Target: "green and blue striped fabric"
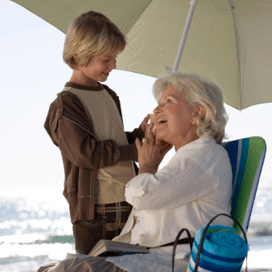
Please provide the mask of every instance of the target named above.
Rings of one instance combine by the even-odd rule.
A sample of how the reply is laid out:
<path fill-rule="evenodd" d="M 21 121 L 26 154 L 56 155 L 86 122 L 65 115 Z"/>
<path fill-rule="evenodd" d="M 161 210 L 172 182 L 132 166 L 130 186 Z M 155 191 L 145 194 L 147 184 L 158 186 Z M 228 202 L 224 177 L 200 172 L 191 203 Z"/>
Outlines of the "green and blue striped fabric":
<path fill-rule="evenodd" d="M 259 182 L 261 171 L 262 169 L 266 151 L 266 144 L 263 138 L 259 137 L 249 137 L 251 138 L 246 138 L 228 142 L 224 144 L 224 146 L 228 153 L 232 167 L 233 177 L 233 191 L 231 207 L 232 207 L 231 216 L 239 222 L 245 231 L 247 231 L 253 206 Z M 241 234 L 241 230 L 235 222 L 233 226 L 239 236 Z"/>

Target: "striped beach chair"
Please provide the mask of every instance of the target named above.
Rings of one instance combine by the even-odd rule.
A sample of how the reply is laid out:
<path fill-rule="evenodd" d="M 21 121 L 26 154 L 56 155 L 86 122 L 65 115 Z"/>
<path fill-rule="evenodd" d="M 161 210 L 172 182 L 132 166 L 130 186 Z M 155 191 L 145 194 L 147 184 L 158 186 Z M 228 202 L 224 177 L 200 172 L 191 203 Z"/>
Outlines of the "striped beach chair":
<path fill-rule="evenodd" d="M 231 216 L 239 222 L 246 232 L 247 232 L 255 198 L 266 152 L 266 144 L 263 138 L 259 137 L 251 137 L 228 142 L 225 143 L 224 146 L 228 153 L 232 167 L 233 177 L 233 191 L 231 207 L 232 207 Z M 235 222 L 233 226 L 239 236 L 241 234 L 241 230 Z"/>

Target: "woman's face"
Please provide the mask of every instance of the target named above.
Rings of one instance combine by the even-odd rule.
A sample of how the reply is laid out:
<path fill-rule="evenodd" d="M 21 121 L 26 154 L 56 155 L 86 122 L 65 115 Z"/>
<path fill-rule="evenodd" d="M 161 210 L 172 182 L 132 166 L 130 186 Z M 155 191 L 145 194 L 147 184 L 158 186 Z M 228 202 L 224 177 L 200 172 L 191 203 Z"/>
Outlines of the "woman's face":
<path fill-rule="evenodd" d="M 171 144 L 175 147 L 176 151 L 182 146 L 199 138 L 196 133 L 196 124 L 198 108 L 203 106 L 192 106 L 187 99 L 185 90 L 181 92 L 171 87 L 167 87 L 169 88 L 165 89 L 159 100 L 158 105 L 154 110 L 154 121 L 156 129 L 156 138 L 163 140 Z"/>

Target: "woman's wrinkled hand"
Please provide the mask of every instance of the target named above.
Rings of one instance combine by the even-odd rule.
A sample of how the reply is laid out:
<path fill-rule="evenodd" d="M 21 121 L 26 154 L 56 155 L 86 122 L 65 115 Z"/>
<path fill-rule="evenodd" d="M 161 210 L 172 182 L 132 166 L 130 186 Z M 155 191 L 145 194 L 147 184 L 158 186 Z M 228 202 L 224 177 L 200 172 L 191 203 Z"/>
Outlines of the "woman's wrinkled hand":
<path fill-rule="evenodd" d="M 152 129 L 154 125 L 152 122 L 151 124 L 147 125 L 145 135 L 145 139 L 144 137 L 141 143 L 139 139 L 136 139 L 136 144 L 138 152 L 139 172 L 138 174 L 145 173 L 149 173 L 154 174 L 157 172 L 159 164 L 160 164 L 166 154 L 172 147 L 172 145 L 158 139 L 157 140 L 155 136 L 152 132 Z"/>
<path fill-rule="evenodd" d="M 146 132 L 146 130 L 148 126 L 148 122 L 150 119 L 150 114 L 148 114 L 143 120 L 140 126 L 143 131 Z"/>

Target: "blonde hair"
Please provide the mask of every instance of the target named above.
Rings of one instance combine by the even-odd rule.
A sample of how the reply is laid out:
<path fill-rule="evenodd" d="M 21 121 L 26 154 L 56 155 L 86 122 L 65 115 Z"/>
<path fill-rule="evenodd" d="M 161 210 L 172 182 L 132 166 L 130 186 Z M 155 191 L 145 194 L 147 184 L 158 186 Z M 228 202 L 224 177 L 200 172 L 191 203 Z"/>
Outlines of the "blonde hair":
<path fill-rule="evenodd" d="M 225 128 L 228 118 L 224 106 L 223 99 L 223 95 L 221 89 L 211 81 L 195 73 L 182 74 L 182 73 L 177 72 L 175 73 L 171 73 L 158 78 L 154 84 L 153 89 L 153 94 L 156 100 L 158 100 L 165 89 L 171 86 L 177 90 L 186 92 L 187 98 L 191 105 L 196 106 L 203 105 L 206 110 L 206 114 L 201 120 L 197 120 L 197 132 L 198 137 L 205 135 L 212 137 L 217 143 L 222 144 L 222 141 L 225 136 Z"/>
<path fill-rule="evenodd" d="M 126 38 L 115 24 L 110 21 L 107 17 L 100 13 L 92 11 L 88 11 L 90 12 L 84 13 L 74 20 L 74 21 L 69 27 L 67 32 L 65 41 L 64 45 L 63 56 L 64 61 L 74 70 L 78 65 L 83 66 L 87 66 L 92 56 L 96 56 L 102 54 L 110 55 L 113 54 L 117 54 L 123 51 L 125 47 L 126 43 Z"/>

